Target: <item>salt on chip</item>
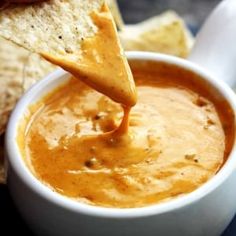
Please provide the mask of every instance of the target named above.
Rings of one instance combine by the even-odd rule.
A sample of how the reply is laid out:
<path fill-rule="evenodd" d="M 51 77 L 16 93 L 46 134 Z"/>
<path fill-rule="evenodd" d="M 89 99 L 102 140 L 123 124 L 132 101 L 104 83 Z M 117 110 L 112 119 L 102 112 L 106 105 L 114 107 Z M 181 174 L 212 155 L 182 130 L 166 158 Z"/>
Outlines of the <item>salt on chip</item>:
<path fill-rule="evenodd" d="M 132 50 L 136 50 L 158 52 L 166 54 L 169 54 L 181 57 L 187 57 L 189 53 L 193 43 L 193 38 L 191 34 L 185 25 L 183 21 L 176 13 L 172 11 L 168 11 L 158 16 L 153 17 L 140 23 L 133 25 L 126 25 L 123 29 L 119 34 L 123 47 L 128 51 Z"/>

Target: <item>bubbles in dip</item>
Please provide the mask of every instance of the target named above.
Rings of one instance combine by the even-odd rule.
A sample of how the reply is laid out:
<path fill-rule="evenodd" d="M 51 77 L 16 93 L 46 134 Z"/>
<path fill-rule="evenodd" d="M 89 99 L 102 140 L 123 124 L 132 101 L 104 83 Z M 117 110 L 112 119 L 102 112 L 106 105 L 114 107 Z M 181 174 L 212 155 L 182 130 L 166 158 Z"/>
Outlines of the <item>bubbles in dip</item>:
<path fill-rule="evenodd" d="M 112 133 L 102 134 L 113 130 L 120 124 L 123 114 L 122 107 L 108 98 L 88 87 L 76 79 L 72 79 L 67 83 L 50 94 L 30 108 L 31 115 L 25 119 L 26 126 L 20 128 L 18 140 L 21 150 L 32 171 L 38 179 L 56 191 L 64 195 L 89 204 L 107 207 L 127 208 L 132 207 L 140 207 L 172 199 L 195 190 L 218 172 L 231 147 L 232 128 L 225 126 L 226 121 L 232 124 L 231 112 L 221 99 L 219 103 L 205 86 L 194 80 L 194 75 L 189 72 L 167 65 L 143 63 L 136 62 L 131 64 L 138 91 L 138 104 L 130 111 L 129 132 L 120 136 Z M 221 114 L 222 106 L 227 109 Z"/>

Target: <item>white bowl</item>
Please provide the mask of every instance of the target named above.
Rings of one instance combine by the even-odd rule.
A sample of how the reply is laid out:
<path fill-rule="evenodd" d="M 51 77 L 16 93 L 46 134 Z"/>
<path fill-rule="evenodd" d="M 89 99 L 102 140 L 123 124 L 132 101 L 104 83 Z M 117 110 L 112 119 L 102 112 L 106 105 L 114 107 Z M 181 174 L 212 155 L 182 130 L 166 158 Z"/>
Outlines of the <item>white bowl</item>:
<path fill-rule="evenodd" d="M 148 236 L 155 235 L 190 235 L 202 236 L 220 235 L 230 222 L 236 211 L 236 189 L 235 185 L 236 181 L 236 161 L 235 144 L 227 161 L 218 173 L 214 177 L 201 187 L 185 196 L 167 202 L 141 208 L 125 209 L 106 208 L 88 205 L 78 202 L 54 192 L 39 181 L 31 172 L 27 167 L 20 154 L 16 140 L 17 134 L 17 128 L 29 105 L 36 102 L 46 94 L 70 78 L 70 74 L 62 70 L 58 70 L 36 84 L 21 98 L 12 114 L 7 128 L 6 137 L 7 181 L 10 191 L 16 205 L 24 218 L 35 233 L 39 235 L 55 235 L 59 236 L 70 235 L 111 235 L 115 236 L 122 235 Z M 208 73 L 198 66 L 188 61 L 174 57 L 154 53 L 136 52 L 127 53 L 128 59 L 145 60 L 157 61 L 171 63 L 190 70 L 198 74 L 220 92 L 225 99 L 227 100 L 234 111 L 236 110 L 236 99 L 232 90 L 223 82 L 211 77 Z"/>

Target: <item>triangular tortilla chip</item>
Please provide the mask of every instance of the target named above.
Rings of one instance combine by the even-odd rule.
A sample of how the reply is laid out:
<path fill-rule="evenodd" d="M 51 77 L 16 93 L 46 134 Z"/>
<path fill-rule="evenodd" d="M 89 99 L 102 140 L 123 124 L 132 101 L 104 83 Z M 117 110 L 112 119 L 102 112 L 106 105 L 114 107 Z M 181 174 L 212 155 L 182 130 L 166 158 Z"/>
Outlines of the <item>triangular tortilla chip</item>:
<path fill-rule="evenodd" d="M 133 50 L 150 51 L 173 55 L 181 57 L 187 57 L 190 51 L 193 44 L 193 37 L 190 32 L 185 25 L 183 21 L 174 11 L 168 11 L 162 14 L 151 18 L 137 24 L 125 26 L 119 34 L 123 47 L 128 51 Z"/>
<path fill-rule="evenodd" d="M 21 6 L 17 5 L 11 5 L 0 12 L 0 35 L 30 50 L 40 54 L 50 61 L 60 66 L 82 80 L 90 86 L 110 97 L 115 101 L 123 104 L 133 106 L 136 102 L 136 91 L 132 75 L 117 36 L 116 28 L 111 15 L 103 0 L 92 0 L 88 1 L 78 0 L 52 0 L 41 3 Z"/>

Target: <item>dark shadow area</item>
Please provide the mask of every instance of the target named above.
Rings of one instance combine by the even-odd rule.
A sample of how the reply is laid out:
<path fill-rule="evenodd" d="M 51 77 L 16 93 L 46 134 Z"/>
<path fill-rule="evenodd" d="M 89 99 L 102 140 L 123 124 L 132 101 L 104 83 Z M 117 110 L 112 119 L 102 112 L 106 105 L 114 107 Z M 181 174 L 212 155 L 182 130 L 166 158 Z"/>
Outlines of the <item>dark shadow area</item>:
<path fill-rule="evenodd" d="M 6 186 L 0 185 L 0 202 L 1 226 L 1 236 L 10 235 L 16 235 L 16 234 L 28 236 L 33 235 L 26 225 L 25 224 L 14 205 L 9 194 L 8 190 Z"/>

